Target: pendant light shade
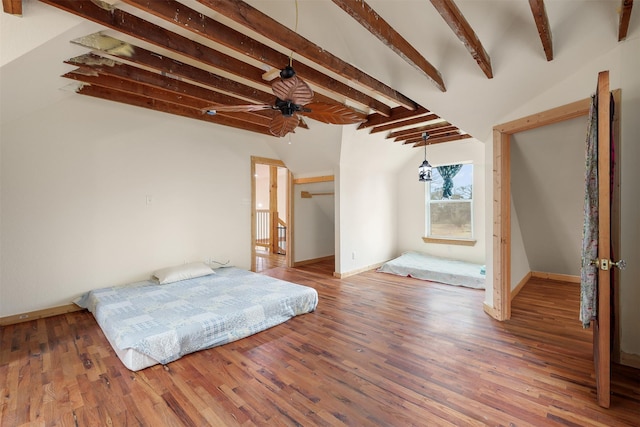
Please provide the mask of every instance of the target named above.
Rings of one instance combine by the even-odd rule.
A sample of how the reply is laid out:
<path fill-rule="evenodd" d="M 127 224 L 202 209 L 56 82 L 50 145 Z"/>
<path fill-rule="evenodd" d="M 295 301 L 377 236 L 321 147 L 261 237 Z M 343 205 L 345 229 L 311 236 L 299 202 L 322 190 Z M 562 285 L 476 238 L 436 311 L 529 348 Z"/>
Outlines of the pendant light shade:
<path fill-rule="evenodd" d="M 426 159 L 425 159 L 419 167 L 419 180 L 420 182 L 424 182 L 431 181 L 432 179 L 432 167 Z"/>
<path fill-rule="evenodd" d="M 429 163 L 426 158 L 426 141 L 429 137 L 429 134 L 426 132 L 422 134 L 424 142 L 424 160 L 419 167 L 419 182 L 427 182 L 432 180 L 432 167 Z"/>

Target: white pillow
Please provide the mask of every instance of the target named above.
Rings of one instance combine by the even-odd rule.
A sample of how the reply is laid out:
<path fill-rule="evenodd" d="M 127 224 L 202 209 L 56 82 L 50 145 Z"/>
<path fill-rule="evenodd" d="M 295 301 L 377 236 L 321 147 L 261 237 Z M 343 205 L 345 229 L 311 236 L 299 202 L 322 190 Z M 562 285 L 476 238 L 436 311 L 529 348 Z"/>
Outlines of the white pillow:
<path fill-rule="evenodd" d="M 187 264 L 161 269 L 153 272 L 153 276 L 158 279 L 160 284 L 166 284 L 174 282 L 203 276 L 212 274 L 216 274 L 209 266 L 202 262 L 195 262 Z"/>

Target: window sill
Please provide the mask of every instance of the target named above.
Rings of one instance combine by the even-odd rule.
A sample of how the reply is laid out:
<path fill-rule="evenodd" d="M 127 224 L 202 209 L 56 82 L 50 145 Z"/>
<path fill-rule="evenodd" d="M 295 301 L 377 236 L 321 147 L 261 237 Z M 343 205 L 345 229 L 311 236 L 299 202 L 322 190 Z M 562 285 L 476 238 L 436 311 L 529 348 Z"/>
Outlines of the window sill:
<path fill-rule="evenodd" d="M 425 243 L 444 244 L 454 245 L 469 246 L 475 246 L 477 240 L 473 239 L 465 239 L 447 238 L 443 238 L 423 237 L 422 239 Z"/>

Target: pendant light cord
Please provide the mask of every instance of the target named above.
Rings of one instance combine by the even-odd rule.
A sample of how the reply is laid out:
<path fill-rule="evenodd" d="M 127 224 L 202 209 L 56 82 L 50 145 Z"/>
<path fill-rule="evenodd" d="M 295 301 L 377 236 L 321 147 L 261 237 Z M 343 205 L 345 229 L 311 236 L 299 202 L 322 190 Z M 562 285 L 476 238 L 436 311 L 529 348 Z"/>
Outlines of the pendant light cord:
<path fill-rule="evenodd" d="M 298 8 L 298 0 L 294 0 L 295 6 L 295 24 L 294 31 L 297 35 L 298 25 L 298 17 L 299 13 Z M 294 52 L 292 48 L 289 58 L 289 66 L 292 66 L 292 58 Z"/>

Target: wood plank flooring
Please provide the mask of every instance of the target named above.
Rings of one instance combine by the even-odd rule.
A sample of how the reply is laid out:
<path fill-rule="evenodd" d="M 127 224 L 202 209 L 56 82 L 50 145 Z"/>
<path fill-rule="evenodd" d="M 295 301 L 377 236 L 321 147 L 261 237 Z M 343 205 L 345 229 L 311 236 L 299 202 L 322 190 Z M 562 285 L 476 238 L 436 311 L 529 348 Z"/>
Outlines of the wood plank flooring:
<path fill-rule="evenodd" d="M 282 254 L 276 254 L 261 249 L 256 249 L 255 264 L 255 272 L 263 272 L 269 269 L 279 267 L 286 267 L 286 255 Z"/>
<path fill-rule="evenodd" d="M 79 312 L 3 327 L 0 334 L 0 426 L 38 426 L 500 426 L 640 426 L 640 373 L 636 370 L 616 366 L 613 371 L 611 409 L 601 409 L 596 403 L 590 331 L 582 329 L 578 320 L 578 286 L 568 283 L 533 280 L 518 294 L 513 304 L 513 319 L 503 323 L 492 320 L 482 311 L 483 291 L 454 287 L 369 271 L 343 279 L 332 278 L 333 264 L 317 264 L 292 269 L 274 268 L 264 273 L 316 288 L 321 296 L 317 310 L 240 341 L 190 355 L 166 366 L 156 366 L 134 373 L 123 367 L 89 312 Z"/>

